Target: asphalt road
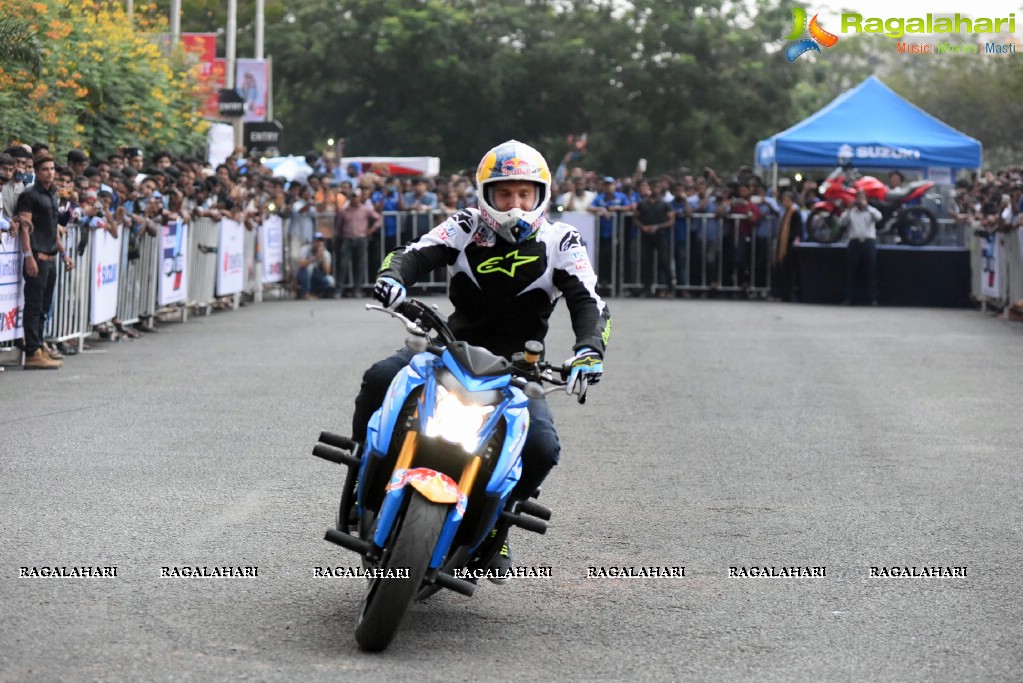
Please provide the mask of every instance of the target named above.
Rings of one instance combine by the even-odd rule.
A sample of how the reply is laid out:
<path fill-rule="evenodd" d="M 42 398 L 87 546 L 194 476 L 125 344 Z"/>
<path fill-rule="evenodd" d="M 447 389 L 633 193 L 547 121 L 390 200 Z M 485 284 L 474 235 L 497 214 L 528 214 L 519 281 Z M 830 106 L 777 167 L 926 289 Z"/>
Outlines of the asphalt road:
<path fill-rule="evenodd" d="M 545 538 L 519 531 L 511 537 L 518 565 L 552 565 L 552 577 L 482 586 L 471 600 L 446 592 L 412 608 L 391 648 L 381 655 L 361 654 L 352 639 L 362 581 L 314 576 L 316 566 L 355 566 L 353 555 L 321 540 L 335 510 L 342 469 L 309 455 L 319 429 L 346 430 L 362 369 L 402 344 L 404 333 L 396 322 L 345 301 L 272 302 L 173 325 L 137 341 L 93 344 L 101 352 L 69 358 L 60 372 L 4 372 L 0 452 L 0 681 L 428 680 L 1019 681 L 1023 656 L 1021 545 L 1023 328 L 970 311 L 846 308 L 712 301 L 613 301 L 613 339 L 602 382 L 582 407 L 562 395 L 552 398 L 563 445 L 562 463 L 547 480 L 541 500 L 556 511 Z M 161 566 L 258 566 L 258 576 L 245 578 L 160 578 Z M 586 578 L 590 567 L 685 566 L 683 578 Z M 116 578 L 19 577 L 22 567 L 117 566 Z M 966 567 L 966 577 L 870 577 L 870 567 Z M 730 567 L 826 567 L 824 577 L 729 577 Z M 569 321 L 560 309 L 547 344 L 553 356 L 569 355 Z"/>

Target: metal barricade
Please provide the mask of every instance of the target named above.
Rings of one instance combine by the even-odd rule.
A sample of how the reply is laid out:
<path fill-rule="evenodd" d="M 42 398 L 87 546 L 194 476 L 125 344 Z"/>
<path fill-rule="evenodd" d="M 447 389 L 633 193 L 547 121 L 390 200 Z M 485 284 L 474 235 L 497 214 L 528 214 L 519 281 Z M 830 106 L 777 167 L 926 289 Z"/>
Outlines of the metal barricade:
<path fill-rule="evenodd" d="M 161 249 L 162 235 L 153 236 L 146 234 L 142 239 L 140 248 L 139 279 L 136 290 L 138 299 L 137 304 L 138 316 L 140 320 L 147 321 L 155 316 L 158 311 L 158 289 L 161 272 Z"/>
<path fill-rule="evenodd" d="M 217 269 L 217 248 L 219 237 L 218 227 L 219 223 L 210 218 L 201 218 L 191 221 L 189 232 L 189 306 L 209 312 L 215 299 L 215 288 Z"/>
<path fill-rule="evenodd" d="M 639 295 L 650 289 L 670 295 L 680 292 L 732 292 L 754 297 L 767 297 L 772 285 L 771 258 L 776 248 L 777 220 L 772 216 L 765 216 L 744 235 L 742 227 L 743 215 L 692 214 L 686 220 L 684 244 L 676 237 L 676 227 L 665 228 L 670 233 L 658 243 L 656 235 L 644 236 L 633 224 L 633 212 L 622 212 L 616 216 L 616 233 L 618 237 L 618 260 L 621 267 L 615 272 L 620 285 L 614 290 L 617 295 Z M 667 256 L 661 261 L 659 249 L 667 250 Z"/>
<path fill-rule="evenodd" d="M 971 262 L 971 296 L 980 303 L 985 311 L 988 306 L 998 309 L 1013 307 L 1017 314 L 1023 307 L 1023 235 L 1018 228 L 1007 232 L 996 232 L 989 236 L 982 233 L 971 233 L 970 238 Z"/>
<path fill-rule="evenodd" d="M 389 211 L 381 212 L 383 222 L 380 228 L 367 238 L 365 249 L 359 247 L 345 256 L 346 247 L 341 239 L 335 239 L 332 256 L 334 273 L 338 288 L 342 293 L 353 292 L 369 293 L 375 281 L 377 271 L 388 254 L 399 246 L 409 243 L 427 233 L 448 217 L 445 212 L 439 210 L 431 212 Z M 413 292 L 443 293 L 447 291 L 448 277 L 446 270 L 432 272 L 428 279 L 417 283 L 413 288 Z M 356 273 L 362 273 L 357 279 Z M 353 259 L 360 261 L 354 264 Z"/>
<path fill-rule="evenodd" d="M 83 340 L 91 333 L 90 316 L 90 306 L 92 259 L 92 249 L 88 247 L 80 257 L 73 252 L 78 243 L 83 230 L 89 229 L 75 224 L 67 227 L 63 241 L 74 262 L 73 268 L 69 273 L 60 258 L 57 264 L 57 277 L 53 301 L 44 328 L 44 339 L 51 341 L 68 341 L 74 339 Z"/>
<path fill-rule="evenodd" d="M 159 236 L 153 236 L 144 231 L 139 236 L 136 244 L 138 252 L 133 254 L 126 229 L 122 245 L 121 267 L 118 285 L 117 317 L 124 324 L 132 324 L 155 315 L 159 266 Z"/>
<path fill-rule="evenodd" d="M 972 229 L 969 223 L 963 222 L 962 224 L 953 218 L 938 218 L 938 233 L 931 246 L 967 247 L 969 243 L 968 236 Z"/>
<path fill-rule="evenodd" d="M 244 281 L 242 294 L 249 296 L 255 302 L 261 286 L 261 279 L 260 264 L 257 259 L 257 249 L 258 225 L 251 228 L 246 227 L 243 243 L 244 257 Z"/>

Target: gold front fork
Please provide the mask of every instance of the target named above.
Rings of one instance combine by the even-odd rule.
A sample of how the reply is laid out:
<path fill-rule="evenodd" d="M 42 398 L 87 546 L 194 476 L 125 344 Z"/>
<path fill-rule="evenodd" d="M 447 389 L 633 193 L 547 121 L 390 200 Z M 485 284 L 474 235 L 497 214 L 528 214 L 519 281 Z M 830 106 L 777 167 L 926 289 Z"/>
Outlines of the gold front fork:
<path fill-rule="evenodd" d="M 466 463 L 463 469 L 458 485 L 459 491 L 467 498 L 473 486 L 479 470 L 481 462 L 481 457 L 477 455 Z"/>

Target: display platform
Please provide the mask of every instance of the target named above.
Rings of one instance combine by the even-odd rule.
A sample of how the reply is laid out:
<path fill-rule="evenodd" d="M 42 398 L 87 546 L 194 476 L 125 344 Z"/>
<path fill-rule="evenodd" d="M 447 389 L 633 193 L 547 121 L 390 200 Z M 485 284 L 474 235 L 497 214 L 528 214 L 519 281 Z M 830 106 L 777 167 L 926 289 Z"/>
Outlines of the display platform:
<path fill-rule="evenodd" d="M 910 247 L 880 244 L 877 248 L 877 259 L 879 304 L 885 306 L 942 307 L 958 308 L 970 306 L 970 253 L 968 249 L 957 247 Z M 799 244 L 795 249 L 801 285 L 801 301 L 808 303 L 841 303 L 846 297 L 846 244 Z"/>

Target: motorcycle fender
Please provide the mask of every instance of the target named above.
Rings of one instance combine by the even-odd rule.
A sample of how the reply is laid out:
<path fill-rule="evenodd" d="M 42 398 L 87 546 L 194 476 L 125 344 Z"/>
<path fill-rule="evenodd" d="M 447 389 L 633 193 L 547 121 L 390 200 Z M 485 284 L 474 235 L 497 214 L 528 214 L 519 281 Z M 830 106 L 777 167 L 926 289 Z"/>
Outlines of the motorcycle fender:
<path fill-rule="evenodd" d="M 837 208 L 834 203 L 825 201 L 820 201 L 813 204 L 810 211 L 815 211 L 823 209 L 833 213 L 837 212 Z"/>
<path fill-rule="evenodd" d="M 430 501 L 441 504 L 451 504 L 458 503 L 461 496 L 456 483 L 448 475 L 424 468 L 416 468 L 407 472 L 407 483 L 417 490 L 421 494 Z"/>
<path fill-rule="evenodd" d="M 430 569 L 440 567 L 448 551 L 464 515 L 467 497 L 460 493 L 454 481 L 446 475 L 427 468 L 415 468 L 410 470 L 402 469 L 396 470 L 388 484 L 373 540 L 378 547 L 383 547 L 389 537 L 406 493 L 410 487 L 435 503 L 452 505 L 445 520 L 441 533 L 431 558 Z"/>

